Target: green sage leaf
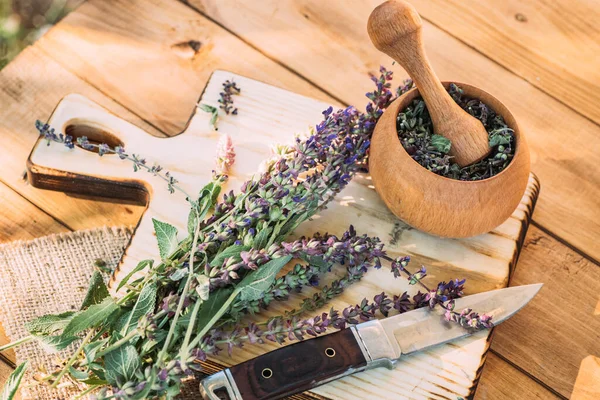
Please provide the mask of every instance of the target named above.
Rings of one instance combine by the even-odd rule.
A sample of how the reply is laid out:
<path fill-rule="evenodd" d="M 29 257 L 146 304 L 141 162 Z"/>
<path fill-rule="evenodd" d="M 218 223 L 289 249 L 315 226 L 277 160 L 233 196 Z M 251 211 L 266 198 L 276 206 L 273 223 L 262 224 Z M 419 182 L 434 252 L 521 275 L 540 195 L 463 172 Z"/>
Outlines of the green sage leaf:
<path fill-rule="evenodd" d="M 237 293 L 233 293 L 233 289 L 229 288 L 223 288 L 215 291 L 209 296 L 208 300 L 203 303 L 197 315 L 197 324 L 202 330 L 208 326 L 210 330 L 212 326 L 211 321 L 215 319 L 215 321 L 223 315 L 228 308 L 223 306 L 228 303 L 229 298 L 237 296 Z"/>
<path fill-rule="evenodd" d="M 81 307 L 81 310 L 85 309 L 92 305 L 100 303 L 103 299 L 109 296 L 109 292 L 104 282 L 102 274 L 98 271 L 94 271 L 91 278 L 89 287 Z"/>
<path fill-rule="evenodd" d="M 277 274 L 293 257 L 288 255 L 284 257 L 274 259 L 268 262 L 256 270 L 246 275 L 236 288 L 236 290 L 240 295 L 240 299 L 243 301 L 252 301 L 260 299 L 269 288 L 275 280 Z"/>
<path fill-rule="evenodd" d="M 81 371 L 71 366 L 70 368 L 69 366 L 69 375 L 77 380 L 81 381 L 86 380 L 89 378 L 89 373 Z"/>
<path fill-rule="evenodd" d="M 446 154 L 450 151 L 451 147 L 451 141 L 445 137 L 440 135 L 434 134 L 431 138 L 431 145 L 438 151 L 442 153 Z"/>
<path fill-rule="evenodd" d="M 199 195 L 197 206 L 193 206 L 188 217 L 188 233 L 192 236 L 194 235 L 197 224 L 203 220 L 210 209 L 216 204 L 218 196 L 221 190 L 219 182 L 211 181 L 202 188 Z"/>
<path fill-rule="evenodd" d="M 158 243 L 159 251 L 161 259 L 166 259 L 172 253 L 173 253 L 178 246 L 177 229 L 173 226 L 167 223 L 159 221 L 153 218 L 152 219 Z"/>
<path fill-rule="evenodd" d="M 261 249 L 266 248 L 267 244 L 268 244 L 269 238 L 273 230 L 273 228 L 269 226 L 259 231 L 254 239 L 252 248 L 257 249 Z"/>
<path fill-rule="evenodd" d="M 156 300 L 158 288 L 154 282 L 149 284 L 145 285 L 141 292 L 135 305 L 129 314 L 128 318 L 122 332 L 123 337 L 136 328 L 139 320 L 142 316 L 154 310 L 156 304 Z"/>
<path fill-rule="evenodd" d="M 205 301 L 208 300 L 209 296 L 210 284 L 210 278 L 205 275 L 196 275 L 196 279 L 198 283 L 198 285 L 195 289 L 197 293 L 201 300 Z"/>
<path fill-rule="evenodd" d="M 179 281 L 181 280 L 189 274 L 189 270 L 186 268 L 179 268 L 169 276 L 169 280 L 170 279 L 173 281 Z"/>
<path fill-rule="evenodd" d="M 92 305 L 86 310 L 81 312 L 73 317 L 69 323 L 65 328 L 62 334 L 63 337 L 75 336 L 76 334 L 85 330 L 99 326 L 106 322 L 111 314 L 119 309 L 119 307 L 111 297 L 106 297 L 100 304 Z"/>
<path fill-rule="evenodd" d="M 250 246 L 238 245 L 232 245 L 216 255 L 215 258 L 211 261 L 210 265 L 214 267 L 214 266 L 218 266 L 222 265 L 225 259 L 232 257 L 236 258 L 236 262 L 241 260 L 240 254 L 242 251 L 246 251 L 250 249 Z"/>
<path fill-rule="evenodd" d="M 122 287 L 126 285 L 130 278 L 136 273 L 142 270 L 147 266 L 148 266 L 152 267 L 153 261 L 154 260 L 144 260 L 139 262 L 135 268 L 124 277 L 118 285 L 116 291 L 118 292 Z"/>
<path fill-rule="evenodd" d="M 190 209 L 190 212 L 188 216 L 187 227 L 189 235 L 192 236 L 194 235 L 197 224 L 199 223 L 198 218 L 198 214 L 195 206 Z"/>
<path fill-rule="evenodd" d="M 332 267 L 333 263 L 329 263 L 325 261 L 322 257 L 310 256 L 303 257 L 309 264 L 318 268 L 321 272 L 325 272 L 329 270 Z"/>
<path fill-rule="evenodd" d="M 65 328 L 69 324 L 75 313 L 71 311 L 55 315 L 50 314 L 42 316 L 26 323 L 25 326 L 28 332 L 34 335 L 50 335 Z"/>
<path fill-rule="evenodd" d="M 94 377 L 80 381 L 83 383 L 89 386 L 101 386 L 108 385 L 108 382 L 105 380 L 101 379 L 97 377 Z"/>
<path fill-rule="evenodd" d="M 139 355 L 134 346 L 127 343 L 108 353 L 104 356 L 105 372 L 106 380 L 110 383 L 115 386 L 120 382 L 126 382 L 132 379 L 140 365 L 140 360 Z"/>
<path fill-rule="evenodd" d="M 216 122 L 217 124 L 218 114 L 218 109 L 215 107 L 205 104 L 200 104 L 199 107 L 201 110 L 209 113 L 212 115 L 211 119 L 209 123 L 215 130 L 217 129 Z"/>
<path fill-rule="evenodd" d="M 87 365 L 88 365 L 92 364 L 95 360 L 96 358 L 96 354 L 100 348 L 101 348 L 108 342 L 108 338 L 107 338 L 93 342 L 90 343 L 84 346 L 83 350 Z"/>
<path fill-rule="evenodd" d="M 0 400 L 10 400 L 14 399 L 20 385 L 22 379 L 28 366 L 28 362 L 26 361 L 17 367 L 9 377 L 6 383 L 0 396 Z"/>
<path fill-rule="evenodd" d="M 40 342 L 42 346 L 48 353 L 52 353 L 57 352 L 63 350 L 69 346 L 70 344 L 79 339 L 79 337 L 75 336 L 65 336 L 59 335 L 57 336 L 36 336 L 35 339 Z"/>

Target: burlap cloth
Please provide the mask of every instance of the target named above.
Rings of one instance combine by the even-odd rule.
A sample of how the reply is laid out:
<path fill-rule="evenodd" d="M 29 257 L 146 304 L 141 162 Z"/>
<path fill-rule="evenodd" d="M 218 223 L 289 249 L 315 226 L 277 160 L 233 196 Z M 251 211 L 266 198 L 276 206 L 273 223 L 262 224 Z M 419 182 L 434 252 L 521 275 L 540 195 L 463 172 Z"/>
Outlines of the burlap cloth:
<path fill-rule="evenodd" d="M 29 241 L 17 241 L 0 246 L 0 322 L 4 328 L 9 339 L 15 340 L 28 335 L 24 327 L 25 323 L 41 315 L 78 309 L 85 295 L 97 259 L 103 260 L 109 268 L 115 268 L 132 234 L 132 230 L 125 227 L 113 227 L 53 235 Z M 65 359 L 73 350 L 76 344 L 61 353 L 49 354 L 36 342 L 29 342 L 15 349 L 18 364 L 28 359 L 30 363 L 29 372 L 22 384 L 21 395 L 22 399 L 56 400 L 61 399 L 71 399 L 81 392 L 73 385 L 51 390 L 46 386 L 34 385 L 33 374 L 41 367 L 49 371 L 55 370 L 57 357 Z M 198 385 L 189 383 L 183 388 L 181 398 L 186 399 L 199 399 Z"/>

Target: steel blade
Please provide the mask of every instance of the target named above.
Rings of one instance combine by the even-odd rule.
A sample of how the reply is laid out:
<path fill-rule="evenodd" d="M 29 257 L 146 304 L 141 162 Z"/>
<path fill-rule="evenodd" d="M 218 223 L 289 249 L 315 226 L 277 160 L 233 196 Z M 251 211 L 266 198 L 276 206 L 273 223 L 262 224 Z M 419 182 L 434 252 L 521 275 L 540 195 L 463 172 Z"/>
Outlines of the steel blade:
<path fill-rule="evenodd" d="M 444 311 L 441 307 L 437 307 L 432 310 L 426 308 L 413 311 L 384 319 L 380 321 L 390 342 L 397 342 L 403 355 L 423 350 L 429 347 L 471 335 L 471 332 L 458 324 L 446 321 L 443 316 Z M 464 297 L 456 300 L 455 311 L 459 312 L 469 307 L 478 313 L 491 315 L 494 325 L 498 325 L 516 313 L 532 299 L 541 288 L 543 284 L 532 284 L 495 290 Z"/>

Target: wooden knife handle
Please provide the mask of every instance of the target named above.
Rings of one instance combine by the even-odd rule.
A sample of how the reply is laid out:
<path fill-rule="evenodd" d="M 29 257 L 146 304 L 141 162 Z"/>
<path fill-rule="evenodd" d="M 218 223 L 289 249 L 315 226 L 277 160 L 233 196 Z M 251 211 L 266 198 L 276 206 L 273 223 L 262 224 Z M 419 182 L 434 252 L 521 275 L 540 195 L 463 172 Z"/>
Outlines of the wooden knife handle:
<path fill-rule="evenodd" d="M 265 354 L 256 358 L 232 367 L 230 371 L 239 392 L 243 400 L 277 399 L 297 393 L 305 391 L 324 383 L 333 378 L 356 372 L 366 366 L 367 362 L 358 343 L 351 329 L 346 329 L 338 332 L 313 339 L 300 342 Z"/>

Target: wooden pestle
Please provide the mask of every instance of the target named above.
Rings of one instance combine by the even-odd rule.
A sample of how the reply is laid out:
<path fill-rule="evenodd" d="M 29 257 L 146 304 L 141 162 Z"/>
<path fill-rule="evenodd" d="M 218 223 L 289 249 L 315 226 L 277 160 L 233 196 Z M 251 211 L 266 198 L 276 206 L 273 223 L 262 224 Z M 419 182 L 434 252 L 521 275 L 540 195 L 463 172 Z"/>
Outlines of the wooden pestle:
<path fill-rule="evenodd" d="M 450 155 L 454 156 L 456 163 L 462 167 L 479 161 L 488 155 L 490 151 L 487 131 L 480 121 L 467 113 L 456 103 L 444 88 L 433 70 L 425 53 L 421 35 L 422 21 L 415 8 L 407 2 L 399 0 L 389 0 L 375 8 L 368 19 L 368 34 L 376 48 L 393 58 L 406 70 L 413 80 L 425 102 L 432 120 L 435 133 L 445 137 L 451 141 Z"/>

